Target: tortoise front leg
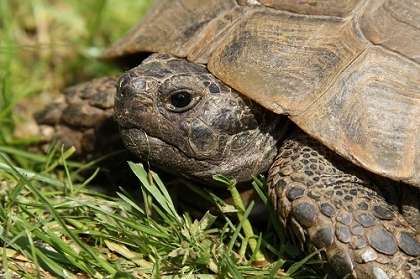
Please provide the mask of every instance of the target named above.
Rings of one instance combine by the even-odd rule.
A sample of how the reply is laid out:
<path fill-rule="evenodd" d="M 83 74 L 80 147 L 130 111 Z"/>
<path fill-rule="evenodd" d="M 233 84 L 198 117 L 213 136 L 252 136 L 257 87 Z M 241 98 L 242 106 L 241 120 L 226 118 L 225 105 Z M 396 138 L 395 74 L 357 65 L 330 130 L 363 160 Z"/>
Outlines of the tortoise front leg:
<path fill-rule="evenodd" d="M 124 148 L 122 142 L 117 124 L 113 117 L 114 100 L 118 78 L 117 76 L 108 76 L 99 78 L 64 89 L 64 98 L 51 104 L 35 114 L 35 118 L 45 142 L 43 149 L 48 150 L 54 139 L 57 140 L 67 148 L 72 146 L 76 148 L 75 156 L 71 158 L 83 161 L 90 161 Z M 114 159 L 111 164 L 114 165 L 115 161 Z"/>
<path fill-rule="evenodd" d="M 269 172 L 268 183 L 272 200 L 280 220 L 290 233 L 302 252 L 307 254 L 320 248 L 325 248 L 325 252 L 321 252 L 320 256 L 329 263 L 322 268 L 333 277 L 341 278 L 349 273 L 354 278 L 420 278 L 420 262 L 417 258 L 420 254 L 420 233 L 413 228 L 399 212 L 386 202 L 381 193 L 380 186 L 371 182 L 366 171 L 356 167 L 332 152 L 305 134 L 301 130 L 283 143 L 278 155 Z"/>

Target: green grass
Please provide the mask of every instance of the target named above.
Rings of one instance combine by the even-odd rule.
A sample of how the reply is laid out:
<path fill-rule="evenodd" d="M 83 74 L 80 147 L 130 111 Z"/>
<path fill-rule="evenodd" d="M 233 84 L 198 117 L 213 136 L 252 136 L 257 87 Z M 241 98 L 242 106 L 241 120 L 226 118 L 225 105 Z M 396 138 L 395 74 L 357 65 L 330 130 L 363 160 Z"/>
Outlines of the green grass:
<path fill-rule="evenodd" d="M 46 278 L 50 276 L 62 278 L 75 278 L 77 274 L 83 274 L 91 278 L 153 278 L 157 277 L 172 278 L 319 278 L 305 265 L 311 263 L 310 257 L 300 262 L 286 264 L 284 250 L 271 246 L 277 235 L 267 232 L 259 236 L 255 236 L 247 218 L 251 208 L 247 208 L 240 213 L 241 222 L 236 223 L 227 218 L 221 217 L 217 218 L 209 213 L 198 219 L 191 219 L 187 213 L 179 215 L 169 195 L 156 173 L 145 171 L 142 165 L 130 163 L 131 167 L 143 186 L 144 201 L 150 200 L 147 196 L 153 197 L 153 202 L 141 207 L 129 193 L 120 193 L 118 198 L 111 198 L 88 190 L 84 187 L 60 180 L 53 177 L 13 167 L 6 163 L 0 163 L 0 171 L 15 178 L 16 184 L 2 186 L 2 205 L 0 209 L 0 232 L 3 243 L 2 254 L 8 256 L 1 259 L 6 274 L 18 273 L 29 278 Z M 263 267 L 256 268 L 251 265 L 256 262 L 263 263 Z M 234 183 L 225 180 L 231 190 L 234 191 Z M 256 181 L 257 190 L 264 183 Z M 278 261 L 264 262 L 269 259 L 275 259 Z M 280 269 L 287 266 L 287 270 Z"/>
<path fill-rule="evenodd" d="M 5 274 L 0 277 L 10 278 L 16 273 L 25 278 L 127 278 L 320 278 L 310 269 L 315 262 L 309 258 L 299 262 L 292 260 L 294 249 L 288 242 L 272 211 L 272 221 L 264 228 L 257 230 L 247 218 L 250 208 L 246 208 L 237 201 L 239 222 L 222 216 L 216 218 L 208 213 L 197 219 L 191 217 L 189 211 L 182 210 L 183 206 L 173 201 L 157 174 L 145 171 L 141 165 L 131 165 L 142 186 L 143 205 L 122 188 L 117 197 L 110 197 L 88 189 L 90 178 L 81 179 L 80 172 L 89 165 L 70 161 L 72 150 L 62 151 L 64 159 L 55 156 L 54 149 L 47 155 L 28 151 L 29 144 L 37 141 L 38 133 L 30 115 L 60 95 L 64 87 L 96 77 L 120 71 L 95 59 L 101 52 L 130 28 L 150 5 L 150 1 L 114 0 L 103 1 L 55 0 L 43 0 L 23 1 L 5 0 L 0 3 L 0 131 L 0 265 Z M 211 200 L 224 211 L 237 211 L 188 181 L 181 181 L 185 186 Z M 255 180 L 254 185 L 266 201 L 264 181 Z M 224 181 L 235 197 L 234 183 L 222 177 L 218 179 Z M 262 267 L 254 267 L 253 263 L 261 263 Z"/>

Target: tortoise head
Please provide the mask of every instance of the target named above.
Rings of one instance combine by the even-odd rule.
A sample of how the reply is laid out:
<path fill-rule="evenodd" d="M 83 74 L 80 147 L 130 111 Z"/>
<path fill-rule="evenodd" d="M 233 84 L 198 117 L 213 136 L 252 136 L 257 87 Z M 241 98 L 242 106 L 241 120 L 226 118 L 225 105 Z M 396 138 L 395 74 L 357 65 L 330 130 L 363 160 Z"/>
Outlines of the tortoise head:
<path fill-rule="evenodd" d="M 120 77 L 115 103 L 115 114 L 124 143 L 129 150 L 143 160 L 166 171 L 210 184 L 214 184 L 212 177 L 216 174 L 223 174 L 240 182 L 250 180 L 252 175 L 263 173 L 268 169 L 277 153 L 277 143 L 287 129 L 288 122 L 285 117 L 274 114 L 234 90 L 213 76 L 205 66 L 193 63 L 167 55 L 153 54 L 140 65 L 128 71 Z"/>

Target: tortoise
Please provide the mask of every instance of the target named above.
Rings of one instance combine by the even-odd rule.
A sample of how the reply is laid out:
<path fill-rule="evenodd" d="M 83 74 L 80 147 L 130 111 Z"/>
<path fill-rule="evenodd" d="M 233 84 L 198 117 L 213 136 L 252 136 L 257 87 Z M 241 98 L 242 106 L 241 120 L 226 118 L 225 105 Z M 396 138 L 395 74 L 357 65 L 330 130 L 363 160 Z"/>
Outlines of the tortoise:
<path fill-rule="evenodd" d="M 244 0 L 163 0 L 157 2 L 141 21 L 121 40 L 104 52 L 103 59 L 142 63 L 119 77 L 104 77 L 68 89 L 66 103 L 50 107 L 37 115 L 39 124 L 48 124 L 52 133 L 79 146 L 82 151 L 93 154 L 107 144 L 119 141 L 113 121 L 113 110 L 125 146 L 137 156 L 168 172 L 181 173 L 188 178 L 212 185 L 219 186 L 212 178 L 214 174 L 224 174 L 242 184 L 249 182 L 253 174 L 268 173 L 267 181 L 272 202 L 280 220 L 290 233 L 299 249 L 306 254 L 324 247 L 320 255 L 327 263 L 323 267 L 331 278 L 348 275 L 352 278 L 420 278 L 420 116 L 420 2 L 413 0 L 304 0 L 300 1 Z M 69 139 L 69 129 L 82 127 L 82 131 Z"/>

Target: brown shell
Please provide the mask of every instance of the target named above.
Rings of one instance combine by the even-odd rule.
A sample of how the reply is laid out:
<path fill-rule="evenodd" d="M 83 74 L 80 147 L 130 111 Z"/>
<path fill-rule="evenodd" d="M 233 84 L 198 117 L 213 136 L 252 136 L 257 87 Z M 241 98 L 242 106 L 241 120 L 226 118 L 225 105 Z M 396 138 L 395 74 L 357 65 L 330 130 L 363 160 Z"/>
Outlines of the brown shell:
<path fill-rule="evenodd" d="M 105 53 L 105 57 L 114 58 L 140 52 L 161 52 L 187 58 L 191 61 L 207 64 L 210 71 L 226 83 L 274 112 L 287 115 L 305 131 L 333 150 L 360 166 L 379 174 L 420 187 L 420 0 L 287 0 L 283 1 L 265 0 L 164 0 L 159 2 L 129 34 Z"/>

